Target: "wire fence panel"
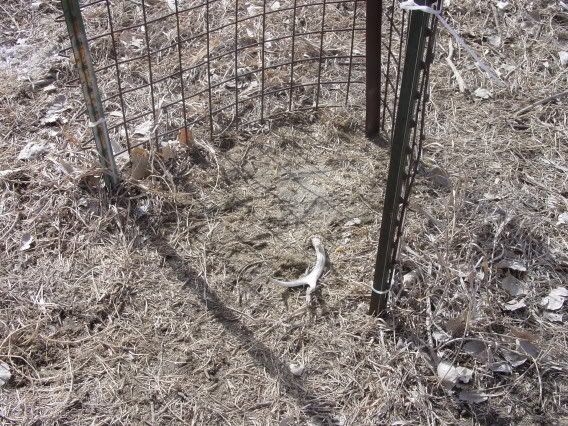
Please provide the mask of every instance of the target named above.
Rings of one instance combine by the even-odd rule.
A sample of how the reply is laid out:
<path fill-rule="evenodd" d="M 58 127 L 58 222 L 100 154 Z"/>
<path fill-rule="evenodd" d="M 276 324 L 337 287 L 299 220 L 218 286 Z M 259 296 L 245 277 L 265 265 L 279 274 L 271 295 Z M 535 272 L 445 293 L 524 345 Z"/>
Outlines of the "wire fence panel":
<path fill-rule="evenodd" d="M 88 82 L 84 74 L 79 75 L 83 88 L 88 85 L 97 96 L 84 96 L 104 169 L 115 168 L 107 174 L 112 177 L 117 174 L 114 159 L 118 156 L 130 156 L 139 147 L 159 150 L 163 143 L 183 135 L 202 139 L 239 141 L 239 135 L 266 130 L 276 121 L 285 121 L 287 116 L 321 108 L 347 107 L 366 110 L 366 135 L 389 142 L 392 147 L 371 309 L 374 313 L 384 309 L 402 233 L 404 214 L 421 153 L 429 67 L 434 42 L 435 16 L 421 11 L 406 12 L 398 0 L 140 0 L 62 0 L 78 69 L 90 69 Z M 437 7 L 437 1 L 421 0 L 418 4 Z M 116 178 L 107 179 L 107 185 L 116 185 Z M 100 145 L 101 137 L 109 143 Z"/>
<path fill-rule="evenodd" d="M 136 2 L 103 0 L 79 2 L 103 104 L 107 115 L 109 133 L 117 155 L 152 141 L 158 146 L 161 141 L 173 138 L 181 129 L 190 129 L 198 137 L 214 138 L 263 128 L 273 119 L 287 113 L 321 107 L 364 106 L 365 60 L 365 9 L 362 1 L 326 0 L 321 1 L 283 0 L 274 1 L 212 0 L 198 2 L 183 0 L 143 0 Z"/>

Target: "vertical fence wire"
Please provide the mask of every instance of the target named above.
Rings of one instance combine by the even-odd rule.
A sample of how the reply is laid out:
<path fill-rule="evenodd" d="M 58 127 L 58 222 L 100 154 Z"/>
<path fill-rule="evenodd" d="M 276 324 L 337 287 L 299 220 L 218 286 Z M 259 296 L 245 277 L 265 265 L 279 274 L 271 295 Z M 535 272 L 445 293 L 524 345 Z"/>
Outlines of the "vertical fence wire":
<path fill-rule="evenodd" d="M 89 9 L 104 1 L 108 23 L 107 30 L 92 29 L 86 40 L 94 42 L 109 35 L 116 53 L 119 45 L 123 53 L 110 59 L 114 63 L 95 66 L 95 72 L 105 82 L 114 79 L 119 87 L 116 92 L 108 92 L 104 86 L 100 94 L 104 105 L 116 99 L 121 105 L 122 121 L 108 129 L 116 132 L 118 126 L 123 127 L 127 148 L 114 153 L 119 155 L 147 142 L 131 138 L 148 117 L 152 120 L 150 137 L 158 143 L 182 128 L 197 128 L 209 124 L 209 138 L 215 140 L 229 127 L 240 130 L 257 122 L 270 120 L 288 112 L 316 107 L 336 108 L 351 104 L 362 106 L 364 81 L 358 71 L 355 75 L 356 60 L 366 57 L 354 51 L 365 38 L 355 36 L 364 31 L 365 14 L 358 14 L 360 0 L 316 0 L 312 2 L 302 2 L 295 0 L 289 4 L 275 6 L 263 1 L 254 0 L 243 9 L 243 2 L 233 0 L 235 22 L 217 22 L 217 6 L 213 14 L 211 4 L 219 5 L 221 0 L 205 0 L 194 4 L 179 1 L 151 3 L 147 0 L 133 3 L 105 0 L 81 4 L 80 9 Z M 217 105 L 219 99 L 228 99 L 222 92 L 228 81 L 220 78 L 217 68 L 226 66 L 225 58 L 229 59 L 228 54 L 234 55 L 230 75 L 225 69 L 221 77 L 228 77 L 235 92 L 231 102 Z M 259 17 L 257 43 L 241 42 L 241 25 L 252 22 Z M 305 13 L 310 7 L 321 7 L 321 21 L 317 30 L 307 28 Z M 116 24 L 113 19 L 113 7 L 127 10 L 135 17 L 126 23 Z M 254 69 L 241 63 L 256 45 L 261 57 Z M 160 44 L 160 24 L 165 28 L 173 27 L 175 35 L 168 45 Z M 229 36 L 234 46 L 231 52 L 220 51 L 218 44 L 231 43 L 222 31 L 229 26 L 234 26 L 234 34 Z M 344 27 L 331 27 L 332 17 L 327 12 L 333 10 L 350 18 L 342 20 Z M 313 36 L 319 37 L 318 54 L 302 53 Z M 329 33 L 345 47 L 328 51 L 324 48 Z M 289 74 L 278 88 L 273 82 L 273 75 L 289 66 Z M 285 12 L 291 14 L 291 25 L 284 19 L 270 20 L 284 26 L 276 30 L 270 27 L 268 17 L 284 17 Z M 139 58 L 147 62 L 147 78 L 139 83 Z M 149 88 L 148 105 L 144 108 L 139 95 L 133 96 L 135 91 Z M 182 94 L 170 103 L 164 100 L 174 92 L 168 91 L 174 79 L 178 80 L 175 93 Z M 285 94 L 288 102 L 284 110 L 278 107 L 278 97 Z M 177 66 L 163 68 L 175 52 Z M 207 67 L 207 76 L 195 78 L 202 66 Z M 342 84 L 346 96 L 340 100 L 336 94 Z M 193 24 L 204 21 L 206 28 L 197 30 Z M 386 53 L 378 49 L 376 57 L 382 56 L 386 61 Z M 225 117 L 229 109 L 234 111 L 232 120 Z M 259 82 L 260 90 L 246 89 Z M 135 45 L 139 36 L 144 48 Z M 115 76 L 108 75 L 110 67 L 114 68 Z M 314 63 L 318 69 L 309 68 L 309 63 Z M 202 48 L 206 51 L 203 58 L 199 53 Z M 278 43 L 288 43 L 286 50 Z M 170 16 L 175 22 L 165 22 Z M 240 17 L 240 9 L 246 13 Z M 242 39 L 250 39 L 251 33 Z M 354 99 L 355 86 L 358 92 Z"/>
<path fill-rule="evenodd" d="M 156 149 L 159 149 L 159 143 L 157 134 L 157 130 L 159 125 L 157 118 L 156 111 L 156 104 L 154 88 L 154 81 L 152 65 L 151 49 L 147 15 L 145 0 L 141 0 L 143 23 L 144 36 L 146 47 L 146 53 L 148 68 L 149 79 L 150 97 L 152 111 L 153 123 L 151 134 L 153 134 L 155 143 L 156 145 Z"/>
<path fill-rule="evenodd" d="M 238 21 L 239 1 L 235 0 L 234 27 L 235 25 L 234 40 L 234 69 L 233 73 L 235 77 L 234 86 L 235 84 L 235 129 L 238 134 L 239 128 L 239 73 L 238 50 L 239 44 Z"/>
<path fill-rule="evenodd" d="M 187 138 L 189 137 L 188 132 L 189 132 L 187 118 L 187 110 L 185 92 L 185 87 L 183 73 L 182 48 L 180 26 L 179 0 L 174 0 L 176 23 L 178 55 L 179 76 L 182 106 L 183 122 L 183 137 Z"/>
<path fill-rule="evenodd" d="M 403 10 L 401 20 L 401 30 L 399 47 L 398 52 L 398 68 L 396 72 L 396 80 L 395 87 L 398 88 L 394 92 L 394 98 L 392 110 L 393 112 L 391 116 L 391 128 L 394 128 L 395 122 L 396 121 L 395 112 L 397 109 L 399 98 L 399 89 L 400 85 L 402 76 L 401 69 L 403 65 L 402 60 L 403 51 L 405 51 L 404 46 L 406 40 L 404 37 L 405 33 L 404 32 L 407 14 L 407 12 Z"/>
<path fill-rule="evenodd" d="M 396 0 L 392 0 L 392 3 L 390 7 L 389 30 L 388 42 L 387 55 L 386 62 L 387 60 L 386 69 L 386 77 L 382 104 L 383 109 L 382 114 L 381 128 L 385 127 L 386 114 L 387 110 L 387 104 L 389 89 L 389 81 L 392 57 L 392 51 L 393 35 L 395 32 L 395 28 L 394 15 Z M 399 68 L 395 74 L 398 75 L 400 70 L 400 63 Z M 395 86 L 395 90 L 399 86 Z M 388 11 L 387 14 L 388 17 Z"/>
<path fill-rule="evenodd" d="M 290 71 L 289 94 L 289 102 L 288 111 L 291 112 L 293 111 L 293 99 L 294 77 L 295 54 L 296 42 L 296 30 L 297 8 L 297 0 L 294 0 L 293 3 L 292 23 L 291 36 L 291 58 Z"/>
<path fill-rule="evenodd" d="M 209 123 L 209 130 L 210 138 L 213 139 L 214 135 L 214 124 L 212 98 L 211 71 L 211 58 L 210 21 L 211 16 L 210 13 L 210 0 L 206 0 L 206 14 L 205 18 L 206 26 L 206 49 L 207 61 L 206 60 L 207 67 L 207 85 L 208 105 L 209 115 L 208 113 Z"/>
<path fill-rule="evenodd" d="M 129 133 L 128 128 L 126 124 L 127 117 L 126 110 L 126 105 L 124 99 L 120 69 L 118 59 L 118 48 L 113 22 L 112 14 L 110 6 L 110 0 L 105 0 L 106 8 L 108 15 L 108 20 L 113 53 L 115 69 L 116 69 L 116 75 L 117 83 L 119 94 L 119 99 L 121 108 L 121 112 L 124 125 L 125 139 L 128 153 L 130 156 L 131 148 Z"/>
<path fill-rule="evenodd" d="M 317 80 L 316 89 L 316 100 L 315 105 L 316 109 L 319 108 L 320 95 L 321 87 L 321 80 L 323 63 L 324 51 L 325 26 L 326 8 L 326 0 L 323 0 L 322 9 L 321 25 L 320 36 L 319 55 L 318 68 Z"/>
<path fill-rule="evenodd" d="M 265 95 L 265 59 L 266 37 L 266 1 L 262 1 L 262 25 L 261 48 L 261 58 L 260 62 L 261 74 L 261 79 L 260 102 L 261 103 L 260 110 L 260 123 L 264 124 Z"/>
<path fill-rule="evenodd" d="M 356 30 L 357 8 L 359 0 L 354 0 L 353 11 L 353 15 L 351 33 L 351 42 L 349 50 L 349 54 L 348 75 L 347 80 L 345 102 L 346 107 L 349 103 L 349 98 L 351 82 L 353 62 L 353 58 L 355 39 Z M 379 85 L 380 88 L 380 82 Z"/>

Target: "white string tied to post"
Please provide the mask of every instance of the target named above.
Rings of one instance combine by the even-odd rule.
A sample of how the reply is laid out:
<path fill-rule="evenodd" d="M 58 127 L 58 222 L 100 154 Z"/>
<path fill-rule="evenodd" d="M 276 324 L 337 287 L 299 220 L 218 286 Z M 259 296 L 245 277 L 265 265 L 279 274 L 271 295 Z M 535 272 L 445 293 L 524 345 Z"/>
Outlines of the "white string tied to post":
<path fill-rule="evenodd" d="M 474 50 L 470 47 L 469 47 L 465 41 L 458 33 L 443 17 L 440 10 L 435 9 L 429 6 L 419 5 L 413 0 L 406 0 L 399 3 L 400 9 L 412 11 L 418 10 L 435 16 L 441 24 L 445 27 L 455 40 L 459 46 L 463 48 L 475 62 L 476 66 L 486 73 L 499 84 L 504 85 L 505 83 L 501 80 L 499 76 L 491 67 L 484 63 Z"/>
<path fill-rule="evenodd" d="M 380 295 L 385 295 L 389 293 L 390 291 L 390 289 L 389 289 L 382 291 L 376 289 L 372 286 L 370 286 L 371 289 L 373 293 Z"/>
<path fill-rule="evenodd" d="M 98 126 L 106 122 L 107 121 L 106 117 L 104 117 L 95 122 L 90 122 L 89 120 L 88 126 L 89 128 L 93 128 Z"/>

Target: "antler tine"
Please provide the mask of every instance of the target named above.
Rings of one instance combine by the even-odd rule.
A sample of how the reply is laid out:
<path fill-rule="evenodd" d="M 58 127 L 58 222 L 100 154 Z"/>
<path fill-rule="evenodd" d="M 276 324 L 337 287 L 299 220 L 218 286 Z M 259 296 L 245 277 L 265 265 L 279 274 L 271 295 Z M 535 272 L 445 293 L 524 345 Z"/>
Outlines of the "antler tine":
<path fill-rule="evenodd" d="M 283 281 L 271 278 L 271 282 L 277 285 L 289 288 L 303 286 L 308 286 L 306 293 L 306 302 L 311 304 L 311 295 L 316 288 L 318 279 L 321 277 L 325 266 L 326 260 L 325 250 L 323 246 L 321 238 L 315 235 L 312 239 L 312 243 L 316 253 L 316 262 L 314 268 L 307 274 L 293 281 Z"/>

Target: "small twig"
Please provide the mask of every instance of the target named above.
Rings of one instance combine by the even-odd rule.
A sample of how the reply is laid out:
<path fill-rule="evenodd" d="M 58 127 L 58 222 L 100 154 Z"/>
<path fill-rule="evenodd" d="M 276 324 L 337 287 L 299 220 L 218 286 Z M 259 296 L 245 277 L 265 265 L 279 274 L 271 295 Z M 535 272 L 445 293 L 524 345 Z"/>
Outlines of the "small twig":
<path fill-rule="evenodd" d="M 239 168 L 242 168 L 243 165 L 250 150 L 253 144 L 252 140 L 247 146 L 244 153 L 243 154 L 240 159 L 239 164 Z"/>
<path fill-rule="evenodd" d="M 221 170 L 219 162 L 216 153 L 215 149 L 204 141 L 196 141 L 196 144 L 200 146 L 209 152 L 212 156 L 216 164 L 217 168 L 217 173 L 216 182 L 214 188 L 216 189 L 218 185 L 221 175 Z"/>
<path fill-rule="evenodd" d="M 503 43 L 503 38 L 502 31 L 499 19 L 498 11 L 496 5 L 491 5 L 492 10 L 494 19 L 497 32 L 497 33 L 499 37 L 499 45 L 500 47 Z"/>
<path fill-rule="evenodd" d="M 239 272 L 238 271 L 236 279 L 236 283 L 238 286 L 241 277 L 246 270 L 254 266 L 256 266 L 265 262 L 264 260 L 259 260 L 261 261 L 256 261 L 248 264 L 241 268 Z"/>
<path fill-rule="evenodd" d="M 264 337 L 266 335 L 275 328 L 280 325 L 283 325 L 287 323 L 292 319 L 298 316 L 304 312 L 305 312 L 308 306 L 309 305 L 305 305 L 300 308 L 289 315 L 286 319 L 279 321 L 271 326 L 263 332 L 260 336 L 260 337 Z"/>
<path fill-rule="evenodd" d="M 519 177 L 521 181 L 537 187 L 543 190 L 543 191 L 559 195 L 563 197 L 565 197 L 563 193 L 550 186 L 546 186 L 540 183 L 526 173 Z"/>
<path fill-rule="evenodd" d="M 4 238 L 8 236 L 8 235 L 12 230 L 17 223 L 19 219 L 19 215 L 17 214 L 16 213 L 16 217 L 12 224 L 8 227 L 4 229 L 6 229 L 5 233 L 4 231 L 1 237 L 0 235 L 0 240 L 4 240 Z"/>
<path fill-rule="evenodd" d="M 436 366 L 439 364 L 440 360 L 435 350 L 434 349 L 434 345 L 432 333 L 433 315 L 431 305 L 431 300 L 430 295 L 426 295 L 426 312 L 427 310 L 426 324 L 428 339 L 427 344 L 429 353 L 432 363 Z"/>
<path fill-rule="evenodd" d="M 311 302 L 311 293 L 316 289 L 317 281 L 323 272 L 326 260 L 325 251 L 320 237 L 314 236 L 312 239 L 312 243 L 316 252 L 316 263 L 312 271 L 296 280 L 290 281 L 282 281 L 271 278 L 271 282 L 277 285 L 289 288 L 303 286 L 309 286 L 306 292 L 306 300 L 308 304 Z"/>
<path fill-rule="evenodd" d="M 13 16 L 14 14 L 4 8 L 4 6 L 0 5 L 0 8 L 5 12 L 5 16 L 9 17 L 16 28 L 17 30 L 17 32 L 21 32 L 21 30 L 20 26 L 14 16 Z"/>
<path fill-rule="evenodd" d="M 453 63 L 451 58 L 452 58 L 454 52 L 453 45 L 452 41 L 450 39 L 449 44 L 449 48 L 448 55 L 445 59 L 448 65 L 452 71 L 457 82 L 459 89 L 459 91 L 463 93 L 465 90 L 465 83 L 462 77 L 454 63 Z"/>
<path fill-rule="evenodd" d="M 540 406 L 544 409 L 543 398 L 543 392 L 542 379 L 540 371 L 537 363 L 535 359 L 531 357 L 536 371 L 536 375 L 538 380 L 539 386 L 539 402 Z"/>
<path fill-rule="evenodd" d="M 9 342 L 10 340 L 15 334 L 20 332 L 27 328 L 32 326 L 35 325 L 37 328 L 37 324 L 31 324 L 32 323 L 25 325 L 18 329 L 14 330 L 7 335 L 0 344 L 0 348 L 3 348 L 5 344 Z"/>
<path fill-rule="evenodd" d="M 554 94 L 542 99 L 535 102 L 519 110 L 513 115 L 518 116 L 519 116 L 524 114 L 532 109 L 537 106 L 542 105 L 554 100 L 561 98 L 565 96 L 568 96 L 568 90 L 565 90 L 565 91 Z"/>

